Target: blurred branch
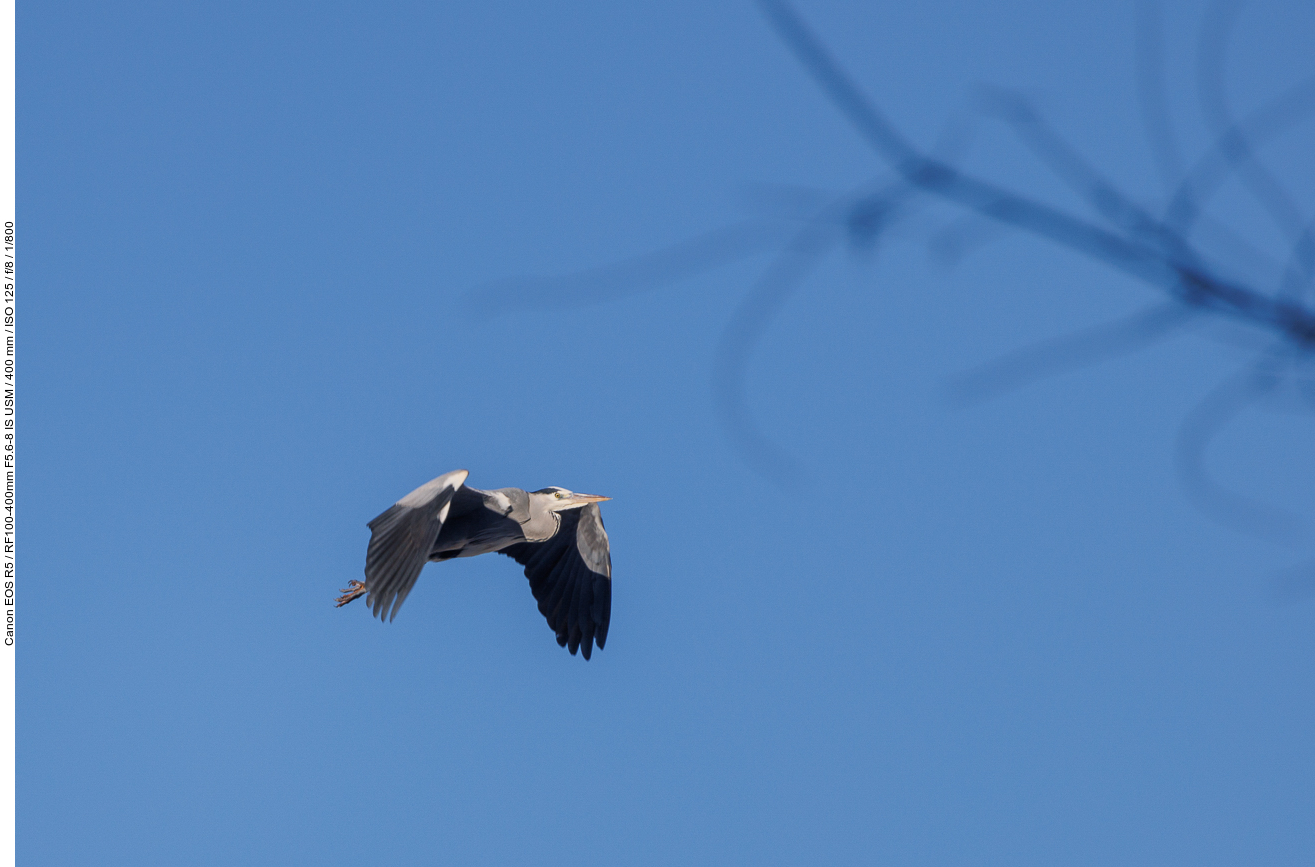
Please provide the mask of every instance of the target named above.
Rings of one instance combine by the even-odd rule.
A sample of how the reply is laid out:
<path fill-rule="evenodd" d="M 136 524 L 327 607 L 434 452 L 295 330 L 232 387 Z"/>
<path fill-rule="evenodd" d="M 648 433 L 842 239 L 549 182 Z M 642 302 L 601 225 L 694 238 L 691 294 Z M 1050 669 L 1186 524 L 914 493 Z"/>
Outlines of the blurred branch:
<path fill-rule="evenodd" d="M 1119 235 L 1026 196 L 1009 191 L 918 153 L 898 132 L 846 74 L 794 10 L 781 0 L 758 0 L 780 36 L 832 100 L 880 156 L 911 185 L 1003 223 L 1047 239 L 1116 268 L 1172 294 L 1176 298 L 1281 334 L 1284 338 L 1304 347 L 1315 345 L 1315 313 L 1299 305 L 1276 300 L 1246 286 L 1219 278 L 1199 265 L 1200 258 L 1181 234 L 1172 231 L 1172 227 L 1155 225 L 1183 252 L 1170 254 L 1138 238 Z"/>
<path fill-rule="evenodd" d="M 1138 98 L 1142 121 L 1158 171 L 1167 190 L 1172 190 L 1182 177 L 1184 162 L 1173 127 L 1166 91 L 1162 18 L 1163 14 L 1160 4 L 1151 0 L 1143 0 L 1138 6 L 1138 18 L 1136 32 L 1136 75 Z"/>
<path fill-rule="evenodd" d="M 1253 145 L 1288 128 L 1315 107 L 1315 81 L 1304 82 L 1239 122 L 1232 119 L 1223 90 L 1224 49 L 1236 6 L 1228 0 L 1215 3 L 1201 35 L 1197 83 L 1217 136 L 1215 146 L 1179 183 L 1164 219 L 1157 219 L 1122 193 L 1051 130 L 1023 98 L 1001 88 L 984 92 L 987 106 L 1109 225 L 1108 229 L 925 156 L 912 146 L 859 87 L 786 0 L 758 0 L 777 33 L 829 98 L 873 149 L 909 185 L 1002 224 L 1042 238 L 1113 267 L 1167 293 L 1173 303 L 1072 337 L 1035 346 L 981 367 L 957 382 L 959 397 L 971 398 L 1017 386 L 1047 370 L 1077 366 L 1151 342 L 1187 319 L 1187 311 L 1209 312 L 1263 330 L 1278 339 L 1284 355 L 1310 356 L 1315 350 L 1315 311 L 1301 302 L 1315 262 L 1312 228 L 1282 188 L 1255 158 Z M 1206 199 L 1229 174 L 1236 174 L 1293 244 L 1282 286 L 1273 295 L 1216 273 L 1191 243 L 1190 230 Z M 1212 391 L 1186 418 L 1178 441 L 1178 467 L 1186 490 L 1206 508 L 1225 520 L 1257 531 L 1292 530 L 1293 520 L 1214 484 L 1204 470 L 1204 451 L 1215 436 L 1239 413 L 1274 387 L 1284 373 L 1268 355 L 1241 378 Z M 1139 78 L 1143 115 L 1159 115 L 1146 123 L 1163 177 L 1177 177 L 1180 161 L 1164 101 L 1157 9 L 1143 6 L 1139 43 Z"/>
<path fill-rule="evenodd" d="M 1045 377 L 1095 364 L 1138 349 L 1146 348 L 1192 321 L 1195 310 L 1166 301 L 1128 316 L 1018 350 L 982 365 L 955 378 L 950 385 L 951 397 L 964 404 L 980 402 Z"/>
<path fill-rule="evenodd" d="M 1250 142 L 1245 128 L 1234 121 L 1228 103 L 1225 84 L 1227 60 L 1227 44 L 1242 5 L 1237 0 L 1216 0 L 1208 10 L 1200 36 L 1197 60 L 1197 85 L 1203 112 L 1221 144 L 1221 151 L 1243 184 L 1285 237 L 1295 243 L 1307 222 L 1301 210 L 1257 157 Z"/>
<path fill-rule="evenodd" d="M 1229 490 L 1215 482 L 1205 468 L 1205 450 L 1243 411 L 1273 390 L 1281 380 L 1284 366 L 1290 361 L 1288 347 L 1284 345 L 1270 352 L 1212 390 L 1185 418 L 1177 437 L 1176 462 L 1179 476 L 1185 489 L 1203 510 L 1222 522 L 1273 540 L 1290 543 L 1301 533 L 1301 523 L 1295 516 Z"/>
<path fill-rule="evenodd" d="M 1315 354 L 1315 311 L 1305 300 L 1315 276 L 1315 226 L 1256 156 L 1259 149 L 1315 113 L 1315 77 L 1304 80 L 1251 111 L 1234 118 L 1225 93 L 1226 47 L 1238 11 L 1234 0 L 1215 0 L 1198 39 L 1197 89 L 1214 138 L 1204 154 L 1188 165 L 1175 134 L 1167 98 L 1161 8 L 1156 0 L 1140 2 L 1137 21 L 1136 80 L 1141 117 L 1157 169 L 1169 194 L 1162 215 L 1128 195 L 1069 144 L 1021 94 L 1002 88 L 979 88 L 976 110 L 1005 122 L 1023 145 L 1080 198 L 1093 220 L 960 170 L 951 157 L 971 139 L 971 123 L 953 122 L 929 152 L 916 148 L 858 85 L 787 0 L 757 0 L 768 21 L 798 61 L 895 177 L 881 186 L 828 199 L 821 191 L 780 185 L 756 191 L 758 201 L 795 225 L 741 224 L 608 266 L 558 278 L 518 278 L 487 285 L 470 294 L 471 308 L 489 315 L 511 307 L 575 306 L 648 290 L 774 248 L 777 256 L 750 288 L 724 328 L 717 348 L 713 384 L 722 425 L 751 468 L 767 477 L 798 476 L 799 466 L 757 428 L 745 396 L 749 360 L 767 328 L 817 265 L 845 240 L 854 252 L 875 249 L 879 239 L 926 201 L 942 200 L 963 210 L 960 218 L 930 238 L 929 251 L 952 262 L 1004 230 L 1021 231 L 1113 268 L 1162 292 L 1167 300 L 1126 317 L 1018 350 L 961 375 L 950 387 L 958 400 L 977 401 L 1041 378 L 1145 347 L 1194 322 L 1210 319 L 1243 325 L 1275 347 L 1247 370 L 1209 393 L 1187 416 L 1178 437 L 1177 466 L 1185 489 L 1202 507 L 1232 524 L 1286 532 L 1294 522 L 1214 484 L 1204 470 L 1204 454 L 1215 437 L 1235 418 Z M 1206 204 L 1234 176 L 1260 205 L 1285 239 L 1287 254 L 1281 265 L 1206 211 Z M 1224 274 L 1216 263 L 1219 250 L 1241 251 L 1273 273 L 1277 284 L 1271 292 Z M 1213 258 L 1193 240 L 1196 233 L 1211 236 Z M 1315 385 L 1302 381 L 1303 396 L 1315 404 Z"/>

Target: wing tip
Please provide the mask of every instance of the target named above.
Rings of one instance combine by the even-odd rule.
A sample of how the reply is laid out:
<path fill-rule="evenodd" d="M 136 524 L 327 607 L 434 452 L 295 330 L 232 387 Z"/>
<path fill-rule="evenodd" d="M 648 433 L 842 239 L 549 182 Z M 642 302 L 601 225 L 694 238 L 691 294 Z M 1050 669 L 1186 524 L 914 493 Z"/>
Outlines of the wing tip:
<path fill-rule="evenodd" d="M 454 492 L 461 488 L 468 477 L 470 471 L 459 469 L 438 476 L 415 489 L 394 503 L 394 507 L 417 508 L 426 506 L 449 491 Z"/>

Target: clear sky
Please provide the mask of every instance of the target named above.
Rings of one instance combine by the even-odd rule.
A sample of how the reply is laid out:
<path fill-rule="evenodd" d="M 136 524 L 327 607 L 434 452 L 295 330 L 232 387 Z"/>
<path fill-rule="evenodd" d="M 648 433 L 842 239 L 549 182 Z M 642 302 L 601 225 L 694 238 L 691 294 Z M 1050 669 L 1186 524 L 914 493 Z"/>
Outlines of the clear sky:
<path fill-rule="evenodd" d="M 776 247 L 659 287 L 638 267 L 590 288 L 601 304 L 502 294 L 492 316 L 472 315 L 467 293 L 493 281 L 601 267 L 749 220 L 787 234 L 826 200 L 881 184 L 888 171 L 811 81 L 752 3 L 21 4 L 18 53 L 21 451 L 18 844 L 21 864 L 1033 864 L 1315 864 L 1315 601 L 1288 571 L 1315 558 L 1309 535 L 1275 543 L 1216 520 L 1183 489 L 1174 446 L 1193 407 L 1260 352 L 1256 334 L 1204 322 L 1145 351 L 1035 382 L 966 409 L 945 398 L 952 377 L 1011 350 L 1137 311 L 1163 296 L 1110 267 L 1022 234 L 989 230 L 921 197 L 871 250 L 838 240 L 766 326 L 747 360 L 744 400 L 761 432 L 793 459 L 763 473 L 726 432 L 713 383 L 722 334 Z M 807 2 L 799 8 L 903 133 L 926 148 L 957 118 L 963 167 L 1075 213 L 1092 214 L 1008 128 L 976 111 L 983 83 L 1019 89 L 1065 139 L 1139 203 L 1160 210 L 1167 199 L 1137 108 L 1134 3 Z M 615 572 L 610 641 L 589 663 L 557 648 L 515 563 L 494 555 L 429 567 L 391 626 L 331 601 L 362 569 L 369 519 L 421 482 L 460 466 L 476 487 L 557 485 L 603 495 Z M 1211 444 L 1205 461 L 1219 484 L 1311 521 L 1311 416 L 1280 394 L 1241 417 Z M 1239 116 L 1311 75 L 1315 4 L 1264 0 L 1242 8 L 1226 46 L 1223 91 Z M 1228 182 L 1196 239 L 1222 269 L 1270 290 L 1291 244 L 1238 182 Z M 1212 141 L 1195 87 L 1203 4 L 1171 2 L 1164 9 L 1168 115 L 1187 159 Z M 1265 145 L 1266 168 L 1296 203 L 1315 208 L 1310 122 Z M 974 241 L 956 263 L 929 253 L 948 228 Z"/>

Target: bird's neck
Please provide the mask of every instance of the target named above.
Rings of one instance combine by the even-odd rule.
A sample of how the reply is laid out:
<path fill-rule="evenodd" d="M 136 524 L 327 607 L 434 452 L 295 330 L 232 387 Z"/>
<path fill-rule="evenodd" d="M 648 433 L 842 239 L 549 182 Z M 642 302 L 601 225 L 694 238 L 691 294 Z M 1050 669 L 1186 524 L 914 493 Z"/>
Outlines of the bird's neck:
<path fill-rule="evenodd" d="M 522 531 L 527 540 L 531 542 L 539 542 L 547 540 L 556 534 L 560 525 L 560 516 L 554 511 L 546 510 L 541 512 L 532 512 L 530 520 L 522 524 Z"/>

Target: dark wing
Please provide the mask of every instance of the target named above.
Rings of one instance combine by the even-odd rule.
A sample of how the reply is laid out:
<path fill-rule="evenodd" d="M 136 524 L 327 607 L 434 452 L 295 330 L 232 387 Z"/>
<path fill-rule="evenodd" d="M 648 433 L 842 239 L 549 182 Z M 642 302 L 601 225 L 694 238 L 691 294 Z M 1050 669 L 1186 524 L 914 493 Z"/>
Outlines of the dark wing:
<path fill-rule="evenodd" d="M 560 513 L 561 524 L 557 533 L 547 541 L 518 543 L 498 551 L 523 565 L 539 610 L 555 633 L 559 645 L 568 648 L 572 655 L 582 648 L 585 660 L 590 659 L 594 641 L 601 650 L 606 642 L 611 608 L 611 565 L 608 539 L 597 504 L 592 504 Z"/>
<path fill-rule="evenodd" d="M 396 615 L 427 561 L 443 523 L 446 519 L 454 493 L 462 486 L 469 473 L 464 470 L 457 470 L 436 478 L 407 495 L 368 524 L 372 531 L 365 568 L 365 585 L 368 592 L 367 604 L 380 619 L 390 621 Z"/>

